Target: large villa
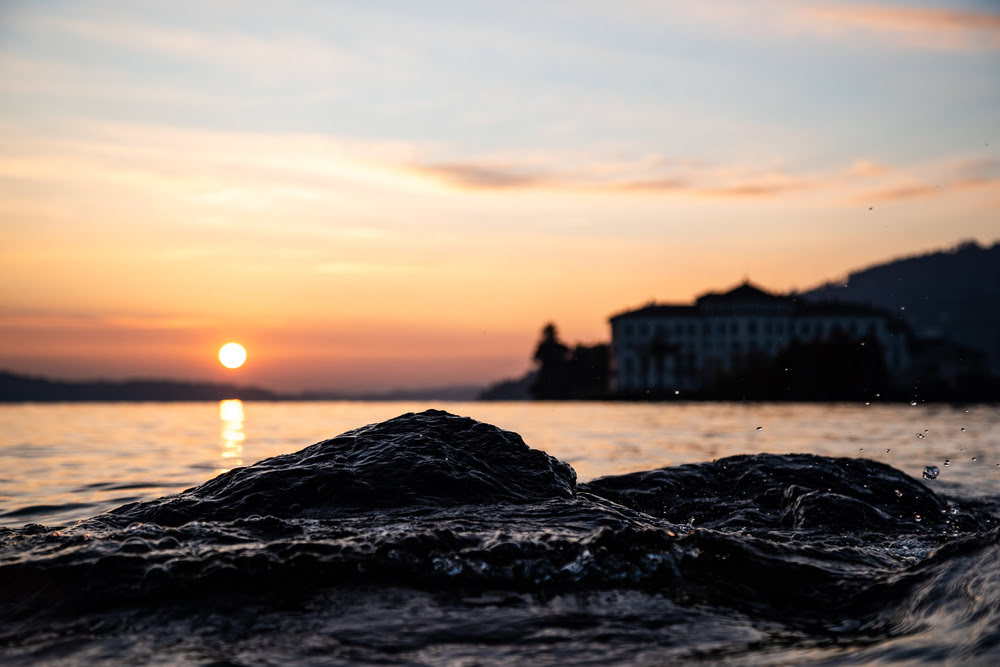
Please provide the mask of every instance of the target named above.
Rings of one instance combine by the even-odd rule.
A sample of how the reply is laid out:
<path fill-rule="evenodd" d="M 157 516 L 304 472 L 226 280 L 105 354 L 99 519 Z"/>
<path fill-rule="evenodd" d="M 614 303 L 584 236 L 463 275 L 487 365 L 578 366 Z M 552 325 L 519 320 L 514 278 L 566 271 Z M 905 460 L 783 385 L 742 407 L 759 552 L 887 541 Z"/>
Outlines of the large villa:
<path fill-rule="evenodd" d="M 794 342 L 855 341 L 860 345 L 869 340 L 877 341 L 883 352 L 891 380 L 898 382 L 904 378 L 910 365 L 907 327 L 882 310 L 865 306 L 834 303 L 809 303 L 794 297 L 771 294 L 746 282 L 728 292 L 703 294 L 693 305 L 652 304 L 611 317 L 613 355 L 616 366 L 614 374 L 618 391 L 627 393 L 648 390 L 697 390 L 721 374 L 737 371 L 755 359 L 774 359 Z"/>

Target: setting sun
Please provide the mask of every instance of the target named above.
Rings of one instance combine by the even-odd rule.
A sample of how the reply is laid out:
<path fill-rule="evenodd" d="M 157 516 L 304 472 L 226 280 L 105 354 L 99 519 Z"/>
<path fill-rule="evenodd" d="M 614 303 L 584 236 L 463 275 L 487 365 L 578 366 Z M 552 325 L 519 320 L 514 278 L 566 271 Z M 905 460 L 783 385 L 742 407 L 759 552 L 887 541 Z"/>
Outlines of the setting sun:
<path fill-rule="evenodd" d="M 225 367 L 233 369 L 241 367 L 244 363 L 247 357 L 246 350 L 239 343 L 228 343 L 219 349 L 219 360 Z"/>

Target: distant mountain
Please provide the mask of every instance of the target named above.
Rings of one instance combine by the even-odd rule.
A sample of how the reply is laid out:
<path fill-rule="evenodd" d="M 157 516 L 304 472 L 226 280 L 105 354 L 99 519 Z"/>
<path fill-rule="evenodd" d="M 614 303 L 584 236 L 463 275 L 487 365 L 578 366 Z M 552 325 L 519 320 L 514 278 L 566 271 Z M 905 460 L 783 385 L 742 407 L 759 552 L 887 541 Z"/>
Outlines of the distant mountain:
<path fill-rule="evenodd" d="M 391 390 L 380 392 L 337 392 L 314 391 L 295 394 L 283 394 L 257 387 L 226 384 L 148 379 L 119 381 L 65 381 L 20 375 L 0 370 L 0 402 L 155 401 L 180 401 L 221 400 L 235 398 L 246 400 L 335 400 L 390 401 L 440 400 L 455 401 L 475 400 L 482 391 L 482 386 L 463 385 Z"/>
<path fill-rule="evenodd" d="M 530 371 L 518 378 L 504 380 L 488 387 L 480 393 L 479 400 L 509 401 L 520 400 L 529 400 L 533 398 L 531 390 L 538 377 L 537 371 Z"/>
<path fill-rule="evenodd" d="M 19 375 L 0 370 L 0 402 L 54 402 L 87 401 L 186 401 L 235 399 L 252 400 L 277 400 L 282 397 L 273 392 L 255 387 L 244 387 L 228 384 L 187 382 L 149 379 L 120 381 L 62 381 Z"/>
<path fill-rule="evenodd" d="M 1000 375 L 1000 240 L 991 247 L 983 247 L 972 241 L 962 243 L 954 248 L 895 260 L 850 273 L 846 281 L 826 284 L 800 294 L 805 300 L 846 302 L 877 306 L 886 309 L 905 320 L 918 336 L 925 338 L 946 338 L 981 350 L 987 355 L 993 375 Z"/>

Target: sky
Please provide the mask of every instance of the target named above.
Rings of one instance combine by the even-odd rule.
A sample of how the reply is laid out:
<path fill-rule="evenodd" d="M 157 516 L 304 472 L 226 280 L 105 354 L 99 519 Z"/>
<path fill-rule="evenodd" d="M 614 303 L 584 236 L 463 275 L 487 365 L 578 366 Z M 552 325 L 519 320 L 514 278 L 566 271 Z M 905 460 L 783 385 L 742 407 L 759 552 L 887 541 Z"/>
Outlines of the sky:
<path fill-rule="evenodd" d="M 0 369 L 64 378 L 158 377 L 230 381 L 279 389 L 365 390 L 486 383 L 525 372 L 544 323 L 555 322 L 567 343 L 608 341 L 608 316 L 651 301 L 681 302 L 749 280 L 774 291 L 805 289 L 876 262 L 975 240 L 990 244 L 1000 237 L 1000 2 L 789 1 L 443 2 L 5 2 L 0 16 Z M 244 344 L 249 361 L 236 371 L 222 368 L 215 353 L 228 340 Z"/>

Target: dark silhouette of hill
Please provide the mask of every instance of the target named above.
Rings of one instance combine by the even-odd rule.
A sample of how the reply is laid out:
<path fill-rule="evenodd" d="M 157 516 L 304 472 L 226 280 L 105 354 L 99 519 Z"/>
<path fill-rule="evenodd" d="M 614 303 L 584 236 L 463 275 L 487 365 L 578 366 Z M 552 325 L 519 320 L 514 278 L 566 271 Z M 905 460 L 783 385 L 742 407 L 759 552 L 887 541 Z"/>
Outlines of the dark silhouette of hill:
<path fill-rule="evenodd" d="M 532 398 L 531 389 L 538 380 L 538 371 L 530 371 L 520 378 L 513 378 L 501 381 L 485 389 L 479 396 L 479 400 L 528 400 Z"/>
<path fill-rule="evenodd" d="M 150 379 L 143 379 L 120 381 L 63 381 L 20 375 L 0 370 L 0 402 L 60 402 L 83 401 L 180 401 L 217 400 L 237 398 L 247 400 L 279 400 L 281 396 L 273 392 L 256 387 L 246 387 L 229 384 L 190 382 Z"/>
<path fill-rule="evenodd" d="M 895 260 L 852 272 L 845 281 L 831 282 L 801 294 L 806 300 L 847 302 L 881 307 L 904 319 L 918 336 L 929 339 L 948 339 L 980 350 L 987 355 L 987 362 L 993 375 L 1000 375 L 1000 240 L 991 247 L 983 247 L 969 240 L 953 248 Z"/>

